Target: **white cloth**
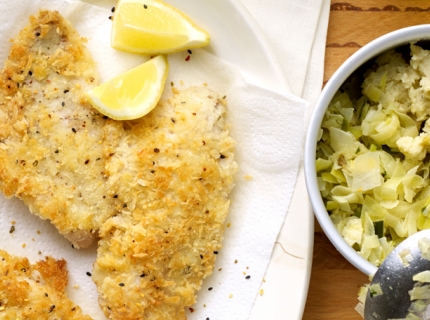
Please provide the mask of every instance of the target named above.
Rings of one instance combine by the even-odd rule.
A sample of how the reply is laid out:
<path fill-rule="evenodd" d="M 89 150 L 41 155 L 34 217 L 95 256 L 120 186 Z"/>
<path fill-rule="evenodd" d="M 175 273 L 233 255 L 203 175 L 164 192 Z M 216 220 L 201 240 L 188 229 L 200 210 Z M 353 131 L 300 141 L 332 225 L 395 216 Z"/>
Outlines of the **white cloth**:
<path fill-rule="evenodd" d="M 206 82 L 214 89 L 228 94 L 228 115 L 232 125 L 232 134 L 238 142 L 236 155 L 240 169 L 228 221 L 232 225 L 226 230 L 224 247 L 218 256 L 214 274 L 205 280 L 193 312 L 188 312 L 189 319 L 273 319 L 277 318 L 300 319 L 306 297 L 313 238 L 313 219 L 309 208 L 302 177 L 296 182 L 300 162 L 308 106 L 313 104 L 321 88 L 329 0 L 270 0 L 266 1 L 242 0 L 245 6 L 257 21 L 280 62 L 292 92 L 274 92 L 249 83 L 240 70 L 208 54 L 203 50 L 193 50 L 193 58 L 185 65 L 182 53 L 169 56 L 171 68 L 168 82 L 183 83 L 184 86 Z M 15 199 L 8 200 L 0 197 L 0 225 L 7 231 L 12 220 L 16 222 L 16 231 L 12 234 L 0 232 L 0 248 L 15 254 L 27 256 L 32 262 L 46 255 L 67 259 L 70 278 L 68 295 L 96 320 L 104 318 L 98 306 L 96 288 L 86 273 L 91 271 L 97 245 L 85 250 L 73 250 L 49 223 L 30 215 L 27 208 Z M 113 50 L 109 45 L 110 22 L 107 18 L 116 0 L 85 0 L 98 6 L 84 4 L 77 0 L 1 0 L 0 8 L 4 14 L 0 30 L 0 38 L 5 41 L 27 24 L 27 16 L 36 13 L 38 8 L 57 9 L 69 18 L 80 34 L 88 38 L 88 47 L 98 64 L 102 79 L 106 80 L 142 62 L 146 58 Z M 0 49 L 0 61 L 7 57 L 9 46 L 4 44 Z M 284 254 L 278 245 L 273 252 L 275 240 L 290 254 Z M 285 294 L 279 294 L 279 284 L 285 285 Z M 247 281 L 243 272 L 252 277 Z M 208 4 L 215 5 L 212 0 L 207 0 Z M 213 286 L 214 290 L 208 292 L 207 288 Z M 264 288 L 264 296 L 258 293 Z M 253 177 L 249 181 L 244 176 Z"/>

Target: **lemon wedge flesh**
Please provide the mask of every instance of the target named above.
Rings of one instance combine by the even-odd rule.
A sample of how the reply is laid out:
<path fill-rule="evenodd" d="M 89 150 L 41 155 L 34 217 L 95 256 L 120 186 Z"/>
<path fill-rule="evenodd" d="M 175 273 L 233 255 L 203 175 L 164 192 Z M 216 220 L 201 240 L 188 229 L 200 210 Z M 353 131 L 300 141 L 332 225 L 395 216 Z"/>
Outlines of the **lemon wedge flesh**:
<path fill-rule="evenodd" d="M 209 44 L 210 38 L 208 33 L 196 25 L 190 18 L 180 11 L 172 6 L 159 0 L 119 0 L 113 19 L 113 25 L 111 39 L 111 44 L 113 48 L 123 51 L 146 54 L 167 54 L 180 51 L 204 46 Z"/>
<path fill-rule="evenodd" d="M 86 93 L 91 105 L 103 114 L 115 120 L 130 120 L 139 118 L 150 112 L 157 104 L 163 91 L 169 68 L 167 59 L 164 55 L 159 55 L 132 69 L 92 89 Z"/>

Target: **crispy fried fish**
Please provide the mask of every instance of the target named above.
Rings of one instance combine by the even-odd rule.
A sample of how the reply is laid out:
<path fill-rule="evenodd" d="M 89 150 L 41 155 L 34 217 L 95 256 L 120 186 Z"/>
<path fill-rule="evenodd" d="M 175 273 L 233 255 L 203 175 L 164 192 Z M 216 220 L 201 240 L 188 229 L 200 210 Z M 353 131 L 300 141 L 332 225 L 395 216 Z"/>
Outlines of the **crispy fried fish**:
<path fill-rule="evenodd" d="M 116 212 L 113 194 L 106 189 L 105 159 L 102 142 L 106 118 L 93 109 L 85 99 L 83 93 L 98 84 L 98 75 L 95 63 L 84 45 L 85 39 L 81 38 L 71 25 L 57 12 L 42 10 L 36 15 L 30 17 L 30 24 L 21 31 L 13 41 L 9 56 L 0 75 L 0 190 L 8 197 L 15 196 L 23 200 L 29 207 L 31 211 L 44 219 L 49 219 L 63 235 L 73 243 L 75 247 L 86 247 L 90 245 L 102 223 Z"/>
<path fill-rule="evenodd" d="M 91 320 L 89 316 L 83 315 L 82 310 L 71 301 L 66 295 L 65 291 L 68 281 L 68 274 L 65 260 L 56 260 L 50 257 L 32 264 L 25 258 L 13 256 L 0 249 L 0 315 L 1 319 L 35 319 L 46 320 L 50 319 Z"/>
<path fill-rule="evenodd" d="M 123 207 L 122 212 L 106 222 L 101 229 L 97 260 L 94 265 L 93 278 L 98 288 L 100 305 L 108 318 L 116 319 L 185 319 L 185 307 L 194 304 L 203 279 L 213 271 L 217 251 L 221 248 L 224 225 L 230 203 L 229 194 L 232 189 L 237 168 L 233 153 L 234 143 L 225 120 L 225 100 L 205 87 L 197 88 L 192 87 L 183 91 L 157 106 L 152 112 L 138 121 L 122 122 L 111 121 L 106 125 L 105 153 L 110 154 L 115 153 L 107 162 L 108 185 L 115 191 Z"/>

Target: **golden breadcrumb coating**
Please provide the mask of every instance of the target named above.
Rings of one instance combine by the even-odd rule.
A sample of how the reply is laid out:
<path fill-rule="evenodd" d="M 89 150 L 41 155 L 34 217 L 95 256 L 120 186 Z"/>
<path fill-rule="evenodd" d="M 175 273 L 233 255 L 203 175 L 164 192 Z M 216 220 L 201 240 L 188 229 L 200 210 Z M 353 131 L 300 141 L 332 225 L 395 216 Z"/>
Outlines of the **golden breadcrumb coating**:
<path fill-rule="evenodd" d="M 9 56 L 0 75 L 0 190 L 8 197 L 15 196 L 23 200 L 29 207 L 31 211 L 44 219 L 49 219 L 63 235 L 71 241 L 75 247 L 88 247 L 95 237 L 95 233 L 106 219 L 115 213 L 113 194 L 106 191 L 105 159 L 103 152 L 103 129 L 106 119 L 88 104 L 82 93 L 98 84 L 98 76 L 95 63 L 84 45 L 85 39 L 81 38 L 69 23 L 58 12 L 42 10 L 37 15 L 31 16 L 29 25 L 21 31 L 13 41 Z"/>
<path fill-rule="evenodd" d="M 93 279 L 98 287 L 100 304 L 106 316 L 112 319 L 185 319 L 185 307 L 194 304 L 203 279 L 212 273 L 217 252 L 221 247 L 224 225 L 230 203 L 229 194 L 233 187 L 234 174 L 237 170 L 233 152 L 234 142 L 230 135 L 224 116 L 225 110 L 225 100 L 207 88 L 188 88 L 165 102 L 160 103 L 151 113 L 137 121 L 110 121 L 105 128 L 106 138 L 105 152 L 112 155 L 106 163 L 109 188 L 114 189 L 123 206 L 122 212 L 106 222 L 101 229 L 97 260 L 94 265 Z"/>
<path fill-rule="evenodd" d="M 72 302 L 67 296 L 65 291 L 68 281 L 68 274 L 65 260 L 56 260 L 50 257 L 32 264 L 25 258 L 13 256 L 0 249 L 0 318 L 13 320 L 20 319 L 35 319 L 39 320 L 58 319 L 63 319 L 76 320 L 83 319 L 87 320 L 91 319 L 88 315 L 83 315 L 81 309 Z"/>

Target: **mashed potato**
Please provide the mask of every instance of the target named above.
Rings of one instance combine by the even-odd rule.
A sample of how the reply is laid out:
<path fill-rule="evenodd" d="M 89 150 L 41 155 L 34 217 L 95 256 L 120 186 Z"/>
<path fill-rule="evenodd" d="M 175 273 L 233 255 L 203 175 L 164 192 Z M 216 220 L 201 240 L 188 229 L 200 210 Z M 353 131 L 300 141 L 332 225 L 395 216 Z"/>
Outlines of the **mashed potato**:
<path fill-rule="evenodd" d="M 364 257 L 375 265 L 379 265 L 383 260 L 401 241 L 419 230 L 430 228 L 430 195 L 429 176 L 430 168 L 427 154 L 430 149 L 430 52 L 416 45 L 411 45 L 409 55 L 403 52 L 389 51 L 376 58 L 374 65 L 362 75 L 355 75 L 345 83 L 333 99 L 326 113 L 321 126 L 321 137 L 317 146 L 317 167 L 319 187 L 328 211 L 333 222 L 346 241 Z M 357 83 L 361 84 L 357 95 Z"/>

